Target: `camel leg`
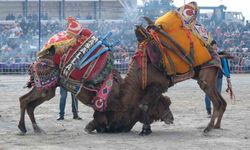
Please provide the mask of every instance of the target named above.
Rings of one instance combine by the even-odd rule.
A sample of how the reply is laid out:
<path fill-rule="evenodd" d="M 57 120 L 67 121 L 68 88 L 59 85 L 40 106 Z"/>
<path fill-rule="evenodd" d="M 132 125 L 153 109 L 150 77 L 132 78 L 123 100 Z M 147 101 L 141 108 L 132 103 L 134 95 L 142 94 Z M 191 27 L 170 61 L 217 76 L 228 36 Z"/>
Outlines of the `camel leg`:
<path fill-rule="evenodd" d="M 220 97 L 219 96 L 218 97 L 219 93 L 215 85 L 217 78 L 217 73 L 219 68 L 215 67 L 211 67 L 211 68 L 202 69 L 199 74 L 198 85 L 199 83 L 200 88 L 209 96 L 211 101 L 212 101 L 213 107 L 213 113 L 210 121 L 208 125 L 205 129 L 204 132 L 206 133 L 210 131 L 210 130 L 214 128 L 214 123 L 216 118 L 221 115 L 220 109 L 221 105 Z"/>
<path fill-rule="evenodd" d="M 147 113 L 148 108 L 146 105 L 142 106 L 141 104 L 140 108 L 143 109 L 143 119 L 144 117 L 143 121 L 143 125 L 142 130 L 139 135 L 144 136 L 144 135 L 148 135 L 152 133 L 151 126 L 150 125 L 148 111 Z"/>
<path fill-rule="evenodd" d="M 86 125 L 84 131 L 85 129 L 85 132 L 89 133 L 93 133 L 91 132 L 97 129 L 97 124 L 94 118 L 92 121 L 91 121 Z"/>
<path fill-rule="evenodd" d="M 31 90 L 31 91 L 24 95 L 19 98 L 20 104 L 20 111 L 21 109 L 20 116 L 20 120 L 18 126 L 18 127 L 21 131 L 23 135 L 24 134 L 27 132 L 25 125 L 25 113 L 26 107 L 29 102 L 30 101 L 34 100 L 30 98 L 33 96 L 31 96 L 34 91 L 34 89 Z"/>
<path fill-rule="evenodd" d="M 152 133 L 150 123 L 148 112 L 149 106 L 147 105 L 150 105 L 152 98 L 154 98 L 153 100 L 155 104 L 158 101 L 163 91 L 163 89 L 160 84 L 152 84 L 147 87 L 145 95 L 142 100 L 140 106 L 139 106 L 143 113 L 143 125 L 142 130 L 139 135 L 148 135 Z"/>
<path fill-rule="evenodd" d="M 41 104 L 46 100 L 42 99 L 38 99 L 35 101 L 33 101 L 27 105 L 27 112 L 29 116 L 32 123 L 33 128 L 35 133 L 40 133 L 45 132 L 37 125 L 34 115 L 34 109 L 39 105 Z"/>
<path fill-rule="evenodd" d="M 221 106 L 219 111 L 220 111 L 219 115 L 218 116 L 217 121 L 214 127 L 215 129 L 219 129 L 221 125 L 221 122 L 222 118 L 227 106 L 227 104 L 225 100 L 221 95 L 219 92 L 218 95 L 220 98 Z"/>
<path fill-rule="evenodd" d="M 96 130 L 98 133 L 111 132 L 109 131 L 108 130 L 108 119 L 105 114 L 105 112 L 101 112 L 95 111 L 94 116 L 93 114 L 94 119 L 96 122 Z"/>
<path fill-rule="evenodd" d="M 206 133 L 210 131 L 210 130 L 214 128 L 215 119 L 218 118 L 219 114 L 220 114 L 219 111 L 221 105 L 220 101 L 219 101 L 217 96 L 216 96 L 218 92 L 216 89 L 212 89 L 214 90 L 210 89 L 213 91 L 209 92 L 205 92 L 210 98 L 212 102 L 213 106 L 213 113 L 210 121 L 208 125 L 205 129 L 204 132 Z"/>
<path fill-rule="evenodd" d="M 21 113 L 19 114 L 21 114 L 20 119 L 18 126 L 18 127 L 21 131 L 23 135 L 24 134 L 27 132 L 25 125 L 25 108 L 26 104 L 24 102 L 20 104 Z"/>
<path fill-rule="evenodd" d="M 93 133 L 91 132 L 95 130 L 99 133 L 109 132 L 108 131 L 107 129 L 109 128 L 108 125 L 108 119 L 105 114 L 106 113 L 102 112 L 95 111 L 93 115 L 93 118 L 95 118 L 86 125 L 84 130 L 88 133 Z"/>
<path fill-rule="evenodd" d="M 27 112 L 29 116 L 32 123 L 33 128 L 35 133 L 45 133 L 37 124 L 35 119 L 34 112 L 35 108 L 47 100 L 48 100 L 52 99 L 55 95 L 55 89 L 50 89 L 52 90 L 48 91 L 44 94 L 47 94 L 43 96 L 39 98 L 38 97 L 35 101 L 31 101 L 27 106 Z"/>

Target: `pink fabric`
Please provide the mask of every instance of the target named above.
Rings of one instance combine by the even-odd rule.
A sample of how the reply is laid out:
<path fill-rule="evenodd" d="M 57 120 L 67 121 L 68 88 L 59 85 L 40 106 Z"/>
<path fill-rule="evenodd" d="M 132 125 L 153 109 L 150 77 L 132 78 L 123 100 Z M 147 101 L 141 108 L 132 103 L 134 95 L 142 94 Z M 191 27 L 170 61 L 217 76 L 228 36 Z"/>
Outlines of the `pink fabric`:
<path fill-rule="evenodd" d="M 103 112 L 107 110 L 107 100 L 110 92 L 111 92 L 113 85 L 113 73 L 111 72 L 108 77 L 103 83 L 99 91 L 98 90 L 98 94 L 96 98 L 94 98 L 94 106 L 97 111 Z"/>

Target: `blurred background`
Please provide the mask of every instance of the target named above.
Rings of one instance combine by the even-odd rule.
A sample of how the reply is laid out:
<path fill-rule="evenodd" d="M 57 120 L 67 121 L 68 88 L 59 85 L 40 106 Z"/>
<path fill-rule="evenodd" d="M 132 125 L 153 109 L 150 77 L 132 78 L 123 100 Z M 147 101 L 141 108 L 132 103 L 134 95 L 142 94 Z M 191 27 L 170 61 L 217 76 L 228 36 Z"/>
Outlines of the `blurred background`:
<path fill-rule="evenodd" d="M 147 16 L 154 20 L 168 11 L 188 2 L 184 0 L 177 1 L 167 0 L 79 0 L 0 0 L 0 74 L 26 74 L 28 65 L 36 60 L 36 54 L 46 41 L 54 34 L 65 29 L 65 20 L 68 16 L 72 16 L 79 20 L 83 26 L 90 29 L 99 35 L 103 35 L 112 30 L 114 39 L 120 39 L 121 43 L 116 48 L 114 53 L 116 66 L 121 73 L 126 73 L 130 59 L 136 49 L 137 45 L 134 33 L 134 24 L 143 24 L 142 16 Z M 201 3 L 199 14 L 199 22 L 204 25 L 209 32 L 211 32 L 219 47 L 233 55 L 240 56 L 245 60 L 241 66 L 237 61 L 231 61 L 230 64 L 231 71 L 235 73 L 250 73 L 250 24 L 244 13 L 239 10 L 233 11 L 227 7 L 226 3 L 219 1 L 221 3 Z"/>

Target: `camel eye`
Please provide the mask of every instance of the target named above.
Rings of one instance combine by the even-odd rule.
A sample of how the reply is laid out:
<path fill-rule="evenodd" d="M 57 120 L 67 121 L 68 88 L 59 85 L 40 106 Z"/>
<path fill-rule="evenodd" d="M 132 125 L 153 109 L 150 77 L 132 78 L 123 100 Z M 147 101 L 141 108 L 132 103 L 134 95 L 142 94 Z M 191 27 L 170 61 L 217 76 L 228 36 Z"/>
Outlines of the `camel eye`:
<path fill-rule="evenodd" d="M 55 53 L 55 46 L 54 45 L 52 46 L 48 49 L 49 53 L 49 55 L 54 55 Z"/>

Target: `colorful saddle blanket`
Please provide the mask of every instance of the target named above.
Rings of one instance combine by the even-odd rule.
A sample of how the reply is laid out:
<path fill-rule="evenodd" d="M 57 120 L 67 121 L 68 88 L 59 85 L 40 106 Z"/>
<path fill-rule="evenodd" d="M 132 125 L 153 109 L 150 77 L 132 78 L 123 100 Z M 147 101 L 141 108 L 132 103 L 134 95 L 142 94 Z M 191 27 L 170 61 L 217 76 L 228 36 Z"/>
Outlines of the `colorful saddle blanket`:
<path fill-rule="evenodd" d="M 93 108 L 98 111 L 106 111 L 107 106 L 107 102 L 108 96 L 112 89 L 113 83 L 113 75 L 112 71 L 113 67 L 113 57 L 112 52 L 109 51 L 109 47 L 107 48 L 104 44 L 100 44 L 101 39 L 91 34 L 92 35 L 86 36 L 82 36 L 77 40 L 75 44 L 70 47 L 67 52 L 60 59 L 61 77 L 60 84 L 73 93 L 76 94 L 80 91 L 81 88 L 85 88 L 88 90 L 96 92 L 97 96 L 92 100 Z"/>
<path fill-rule="evenodd" d="M 103 53 L 99 56 L 94 59 L 84 66 L 85 67 L 79 68 L 77 67 L 79 63 L 84 57 L 85 55 L 89 53 L 90 54 L 89 55 L 85 60 L 85 62 L 92 58 L 98 53 L 105 48 L 104 47 L 103 45 L 102 45 L 94 50 L 90 53 L 91 48 L 99 41 L 99 39 L 93 35 L 88 36 L 87 38 L 84 36 L 80 38 L 79 38 L 77 42 L 73 45 L 71 47 L 66 54 L 63 55 L 60 64 L 61 71 L 62 69 L 61 75 L 67 78 L 72 78 L 70 79 L 81 81 L 79 80 L 90 81 L 97 80 L 98 75 L 102 72 L 107 65 L 105 64 L 109 63 L 109 69 L 106 73 L 108 73 L 111 71 L 112 67 L 111 65 L 113 61 L 111 60 L 113 59 L 112 54 L 109 50 Z M 99 83 L 103 81 L 104 80 L 99 80 Z M 103 75 L 106 77 L 108 74 Z"/>
<path fill-rule="evenodd" d="M 53 58 L 54 63 L 60 66 L 61 75 L 67 79 L 71 78 L 71 79 L 79 81 L 83 80 L 86 81 L 91 81 L 96 79 L 100 76 L 98 76 L 107 65 L 110 68 L 105 70 L 107 76 L 111 70 L 113 62 L 113 58 L 112 54 L 107 47 L 105 47 L 102 43 L 90 52 L 91 48 L 98 43 L 100 39 L 93 35 L 90 30 L 84 29 L 80 35 L 77 39 L 68 35 L 67 32 L 60 32 L 51 37 L 42 50 L 38 54 L 39 58 L 47 54 L 50 47 L 55 46 L 55 54 Z M 88 53 L 88 57 L 83 62 L 82 68 L 77 67 L 78 64 Z M 96 84 L 102 81 L 98 79 L 99 82 L 95 81 Z M 93 59 L 90 62 L 89 59 Z"/>
<path fill-rule="evenodd" d="M 39 90 L 37 91 L 47 90 L 52 87 L 55 87 L 58 81 L 59 75 L 59 70 L 55 65 L 55 64 L 52 60 L 46 59 L 39 59 L 31 65 L 29 69 L 29 73 L 31 78 L 30 81 L 33 87 L 34 86 Z"/>
<path fill-rule="evenodd" d="M 59 66 L 61 72 L 52 72 L 52 74 L 60 75 L 60 85 L 65 87 L 68 90 L 74 94 L 78 93 L 82 87 L 96 92 L 97 96 L 93 100 L 93 106 L 95 110 L 101 111 L 105 111 L 107 106 L 107 99 L 110 92 L 112 88 L 113 82 L 113 75 L 112 71 L 113 67 L 113 55 L 110 51 L 115 44 L 111 44 L 104 40 L 112 34 L 110 33 L 103 38 L 98 38 L 94 35 L 93 35 L 89 30 L 85 29 L 80 33 L 79 37 L 74 37 L 68 36 L 67 32 L 60 32 L 52 37 L 45 46 L 39 53 L 39 58 L 49 53 L 50 47 L 55 46 L 55 54 L 53 57 L 53 63 Z M 59 78 L 50 78 L 50 83 L 42 86 L 48 87 L 56 84 Z M 39 77 L 36 84 L 37 87 L 41 87 L 38 82 L 40 79 Z M 35 69 L 31 69 L 35 71 Z M 51 80 L 54 79 L 53 82 Z"/>

